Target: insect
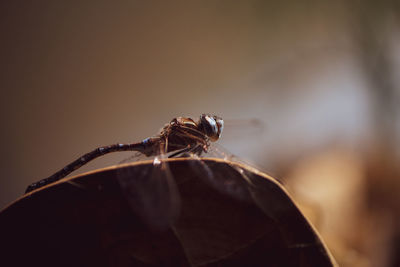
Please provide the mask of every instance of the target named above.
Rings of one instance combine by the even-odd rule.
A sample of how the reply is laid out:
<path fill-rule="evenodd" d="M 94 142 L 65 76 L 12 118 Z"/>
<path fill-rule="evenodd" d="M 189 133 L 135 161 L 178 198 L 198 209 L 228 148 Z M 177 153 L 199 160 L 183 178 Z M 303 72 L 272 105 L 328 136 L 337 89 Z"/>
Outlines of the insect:
<path fill-rule="evenodd" d="M 93 160 L 108 153 L 123 151 L 136 151 L 146 156 L 154 156 L 165 155 L 169 153 L 168 157 L 175 157 L 190 153 L 190 154 L 200 156 L 203 152 L 207 152 L 211 142 L 217 141 L 221 136 L 224 126 L 224 121 L 218 116 L 206 114 L 202 114 L 197 122 L 190 118 L 180 117 L 175 118 L 163 127 L 158 135 L 153 137 L 147 138 L 140 142 L 128 144 L 114 144 L 97 148 L 90 152 L 85 154 L 52 175 L 28 186 L 25 193 L 27 193 L 46 185 L 57 181 L 65 177 L 72 172 Z M 160 163 L 160 159 L 156 157 L 154 161 L 155 164 Z"/>

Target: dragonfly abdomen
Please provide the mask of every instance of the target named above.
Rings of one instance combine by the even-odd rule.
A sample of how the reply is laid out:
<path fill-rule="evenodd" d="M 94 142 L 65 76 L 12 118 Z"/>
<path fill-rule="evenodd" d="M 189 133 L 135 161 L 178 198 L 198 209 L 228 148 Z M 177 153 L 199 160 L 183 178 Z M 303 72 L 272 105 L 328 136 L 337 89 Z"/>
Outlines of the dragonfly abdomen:
<path fill-rule="evenodd" d="M 41 187 L 59 180 L 65 177 L 77 169 L 81 167 L 91 161 L 97 158 L 106 154 L 114 152 L 129 151 L 137 151 L 141 153 L 145 153 L 145 151 L 149 149 L 150 144 L 148 141 L 147 143 L 143 142 L 127 144 L 115 144 L 107 146 L 97 148 L 92 151 L 85 154 L 66 166 L 62 169 L 47 178 L 41 180 L 28 186 L 25 192 L 26 193 Z"/>

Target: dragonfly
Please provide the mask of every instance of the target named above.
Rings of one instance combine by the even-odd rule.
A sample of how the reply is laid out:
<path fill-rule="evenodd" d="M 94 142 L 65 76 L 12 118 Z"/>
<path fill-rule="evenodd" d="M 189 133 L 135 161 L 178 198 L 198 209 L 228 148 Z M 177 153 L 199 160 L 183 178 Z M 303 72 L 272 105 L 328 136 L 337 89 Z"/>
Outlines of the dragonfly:
<path fill-rule="evenodd" d="M 147 138 L 140 142 L 125 144 L 120 143 L 106 146 L 99 147 L 90 152 L 85 154 L 47 178 L 43 179 L 28 186 L 25 192 L 28 193 L 34 190 L 55 182 L 65 177 L 74 171 L 93 160 L 104 155 L 114 152 L 131 151 L 136 151 L 148 157 L 164 155 L 173 152 L 167 156 L 170 158 L 185 154 L 200 155 L 204 152 L 207 152 L 211 142 L 217 141 L 221 136 L 224 126 L 224 120 L 216 115 L 202 114 L 197 122 L 190 118 L 182 117 L 178 117 L 173 119 L 161 129 L 160 133 L 156 136 Z M 157 156 L 154 160 L 156 165 L 160 160 Z"/>

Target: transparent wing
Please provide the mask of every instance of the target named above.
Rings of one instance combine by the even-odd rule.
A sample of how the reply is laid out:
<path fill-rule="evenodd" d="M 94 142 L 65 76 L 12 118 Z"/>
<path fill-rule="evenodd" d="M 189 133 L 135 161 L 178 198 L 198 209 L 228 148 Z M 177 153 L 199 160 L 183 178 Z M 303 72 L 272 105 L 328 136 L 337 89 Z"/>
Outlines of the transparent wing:
<path fill-rule="evenodd" d="M 191 158 L 190 163 L 193 171 L 207 183 L 215 189 L 221 192 L 242 200 L 248 198 L 249 196 L 247 189 L 247 184 L 251 185 L 251 180 L 243 169 L 234 164 L 229 163 L 236 162 L 247 164 L 242 160 L 241 160 L 216 143 L 210 143 L 206 150 L 203 146 L 202 139 L 193 135 L 192 136 L 193 129 L 186 131 L 182 128 L 182 133 L 177 133 L 177 135 L 181 135 L 184 137 L 190 137 L 194 140 L 199 139 L 199 142 L 197 146 L 187 147 L 177 152 L 173 152 L 169 157 L 182 157 Z M 224 160 L 234 169 L 241 174 L 242 179 L 236 179 L 228 176 L 216 177 L 212 169 L 208 164 L 211 164 L 211 160 L 206 162 L 203 158 L 219 158 Z M 203 133 L 199 132 L 197 133 L 200 135 Z"/>
<path fill-rule="evenodd" d="M 267 182 L 262 179 L 259 179 L 255 174 L 260 172 L 250 164 L 236 156 L 230 153 L 220 145 L 214 143 L 210 148 L 208 154 L 214 157 L 222 158 L 234 169 L 239 173 L 239 177 L 241 177 L 242 181 L 245 181 L 246 186 L 246 190 L 240 190 L 240 198 L 245 199 L 249 199 L 255 203 L 266 215 L 274 220 L 279 220 L 279 217 L 282 212 L 282 207 L 273 202 L 270 201 L 275 199 L 269 195 L 271 192 L 267 190 L 271 185 Z M 228 178 L 229 182 L 235 184 L 240 187 L 242 185 L 240 181 L 234 181 L 234 179 Z M 242 169 L 239 165 L 233 164 L 231 164 L 235 162 L 248 167 Z M 238 194 L 237 192 L 230 190 L 231 195 Z M 283 183 L 275 178 L 271 177 L 277 182 L 281 184 Z M 247 170 L 247 168 L 253 169 L 251 171 Z M 239 195 L 235 196 L 239 198 Z"/>
<path fill-rule="evenodd" d="M 248 137 L 251 136 L 255 138 L 262 135 L 265 131 L 266 125 L 262 120 L 253 118 L 255 119 L 232 119 L 224 120 L 224 129 L 223 134 L 224 140 L 229 139 L 228 140 L 234 140 L 238 138 Z"/>
<path fill-rule="evenodd" d="M 215 163 L 211 160 L 205 160 L 208 158 L 219 158 L 225 160 L 228 164 L 236 157 L 223 149 L 219 149 L 214 142 L 213 144 L 208 147 L 207 151 L 204 150 L 201 144 L 187 149 L 182 149 L 182 153 L 174 153 L 174 157 L 183 157 L 192 159 L 189 162 L 194 173 L 212 187 L 222 193 L 227 194 L 235 198 L 243 200 L 249 198 L 249 193 L 246 186 L 252 182 L 248 179 L 241 168 L 237 167 L 237 165 L 229 164 L 238 172 L 243 174 L 241 178 L 237 180 L 237 177 L 215 175 L 212 164 Z"/>
<path fill-rule="evenodd" d="M 214 162 L 211 160 L 207 160 L 195 154 L 192 154 L 192 161 L 190 161 L 191 166 L 194 171 L 200 179 L 203 179 L 203 181 L 216 190 L 222 193 L 239 200 L 248 200 L 249 196 L 247 189 L 247 182 L 241 178 L 234 177 L 227 175 L 215 174 L 213 166 Z"/>
<path fill-rule="evenodd" d="M 145 224 L 154 229 L 161 230 L 168 228 L 171 223 L 176 219 L 179 214 L 180 206 L 180 200 L 178 190 L 167 162 L 164 160 L 168 157 L 165 152 L 167 149 L 166 144 L 160 142 L 159 153 L 153 157 L 152 165 L 143 165 L 138 168 L 134 168 L 134 173 L 130 167 L 121 169 L 118 175 L 118 179 L 123 193 L 133 211 Z M 138 156 L 134 156 L 133 159 L 137 159 Z M 144 158 L 140 156 L 138 158 Z"/>

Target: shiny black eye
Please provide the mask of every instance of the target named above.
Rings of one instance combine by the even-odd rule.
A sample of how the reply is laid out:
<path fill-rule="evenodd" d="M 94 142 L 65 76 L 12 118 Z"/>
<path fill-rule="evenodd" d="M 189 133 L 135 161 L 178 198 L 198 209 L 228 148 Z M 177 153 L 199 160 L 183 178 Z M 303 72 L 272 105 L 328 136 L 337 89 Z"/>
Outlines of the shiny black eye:
<path fill-rule="evenodd" d="M 208 114 L 204 114 L 200 116 L 200 124 L 203 131 L 210 139 L 212 141 L 216 141 L 220 137 L 223 127 L 223 120 L 220 118 L 216 116 L 206 115 Z"/>
<path fill-rule="evenodd" d="M 220 137 L 222 133 L 224 126 L 224 120 L 223 122 L 222 118 L 215 116 L 214 115 L 214 119 L 216 122 L 218 130 L 218 137 Z"/>

